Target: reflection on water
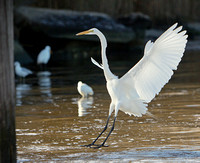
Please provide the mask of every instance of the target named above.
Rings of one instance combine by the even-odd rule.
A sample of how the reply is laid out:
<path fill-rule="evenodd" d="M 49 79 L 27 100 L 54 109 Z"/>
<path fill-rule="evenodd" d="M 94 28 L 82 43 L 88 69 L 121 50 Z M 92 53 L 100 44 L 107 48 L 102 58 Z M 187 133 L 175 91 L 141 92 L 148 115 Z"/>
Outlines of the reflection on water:
<path fill-rule="evenodd" d="M 50 77 L 51 73 L 48 71 L 42 71 L 37 73 L 38 80 L 38 84 L 40 89 L 41 95 L 42 96 L 46 95 L 47 97 L 51 97 L 47 99 L 46 98 L 46 102 L 47 100 L 48 102 L 52 100 L 51 98 L 52 97 L 51 88 L 51 81 Z"/>
<path fill-rule="evenodd" d="M 81 117 L 86 115 L 90 113 L 88 110 L 90 108 L 92 108 L 93 101 L 93 97 L 81 97 L 80 100 L 79 98 L 77 102 L 77 99 L 71 99 L 75 102 L 71 102 L 77 104 L 78 106 L 78 116 Z"/>
<path fill-rule="evenodd" d="M 50 161 L 59 162 L 74 160 L 75 161 L 94 161 L 98 162 L 105 161 L 114 161 L 118 162 L 123 161 L 164 162 L 162 161 L 177 162 L 189 161 L 194 162 L 200 159 L 200 68 L 199 64 L 200 58 L 199 52 L 188 52 L 184 57 L 178 69 L 169 84 L 167 84 L 161 92 L 148 106 L 149 110 L 156 118 L 155 119 L 147 115 L 140 117 L 129 116 L 120 111 L 117 118 L 115 129 L 107 142 L 108 148 L 102 148 L 97 150 L 81 147 L 81 145 L 91 143 L 102 130 L 106 122 L 110 103 L 110 98 L 106 90 L 104 77 L 101 70 L 92 65 L 88 59 L 87 64 L 62 67 L 51 68 L 49 72 L 39 72 L 36 77 L 32 77 L 31 80 L 26 80 L 28 84 L 16 85 L 16 124 L 18 160 L 32 162 L 46 162 Z M 83 80 L 90 84 L 93 88 L 95 93 L 94 97 L 85 98 L 81 98 L 77 91 L 76 84 L 78 80 Z M 122 75 L 133 66 L 131 61 L 121 61 L 119 62 L 115 61 L 111 61 L 111 69 L 117 74 Z M 108 132 L 96 143 L 100 144 Z"/>
<path fill-rule="evenodd" d="M 16 84 L 16 106 L 21 106 L 22 104 L 22 98 L 28 94 L 28 93 L 31 89 L 31 88 L 30 84 Z"/>
<path fill-rule="evenodd" d="M 88 114 L 89 112 L 87 110 L 88 108 L 92 108 L 92 106 L 91 106 L 93 103 L 93 97 L 90 97 L 86 98 L 82 97 L 82 98 L 78 100 L 78 116 L 81 117 Z"/>

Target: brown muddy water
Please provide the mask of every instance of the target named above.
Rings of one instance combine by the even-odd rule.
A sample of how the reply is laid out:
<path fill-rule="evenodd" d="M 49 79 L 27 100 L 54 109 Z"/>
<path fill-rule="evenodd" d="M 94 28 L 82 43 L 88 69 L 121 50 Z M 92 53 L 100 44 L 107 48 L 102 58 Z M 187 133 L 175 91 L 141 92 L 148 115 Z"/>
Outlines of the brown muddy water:
<path fill-rule="evenodd" d="M 51 67 L 45 72 L 36 72 L 35 76 L 27 78 L 25 84 L 16 83 L 16 125 L 18 162 L 103 162 L 132 162 L 136 161 L 143 162 L 196 162 L 200 161 L 200 52 L 191 51 L 186 53 L 175 74 L 168 84 L 164 87 L 160 93 L 148 106 L 149 110 L 155 117 L 145 115 L 139 118 L 127 115 L 119 110 L 115 129 L 105 144 L 110 146 L 97 149 L 93 149 L 80 146 L 91 143 L 102 130 L 106 122 L 110 102 L 110 98 L 105 87 L 105 81 L 101 70 L 93 65 L 88 58 L 84 63 L 80 63 L 57 67 Z M 119 61 L 110 59 L 109 61 L 111 70 L 117 75 L 122 75 L 134 65 L 132 60 L 127 61 L 123 60 Z M 87 83 L 92 86 L 95 93 L 93 97 L 86 99 L 81 98 L 77 92 L 76 85 L 79 80 Z M 98 142 L 100 144 L 108 133 L 107 131 Z"/>

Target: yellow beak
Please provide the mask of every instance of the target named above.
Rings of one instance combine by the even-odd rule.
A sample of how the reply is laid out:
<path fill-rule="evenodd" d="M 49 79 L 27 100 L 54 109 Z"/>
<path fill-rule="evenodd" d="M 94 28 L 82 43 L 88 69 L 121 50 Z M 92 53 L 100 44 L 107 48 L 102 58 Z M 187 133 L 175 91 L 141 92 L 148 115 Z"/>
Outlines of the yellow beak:
<path fill-rule="evenodd" d="M 93 31 L 91 30 L 86 30 L 88 31 L 84 31 L 76 34 L 77 36 L 82 35 L 88 34 L 89 33 Z"/>

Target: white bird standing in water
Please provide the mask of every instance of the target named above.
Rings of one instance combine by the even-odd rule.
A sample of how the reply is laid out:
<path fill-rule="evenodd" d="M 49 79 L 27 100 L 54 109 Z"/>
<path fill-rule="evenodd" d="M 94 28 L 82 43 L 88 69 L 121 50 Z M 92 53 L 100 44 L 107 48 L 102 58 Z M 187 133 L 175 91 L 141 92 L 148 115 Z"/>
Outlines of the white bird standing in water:
<path fill-rule="evenodd" d="M 33 73 L 32 71 L 26 68 L 22 67 L 21 66 L 19 62 L 17 60 L 14 65 L 15 65 L 15 72 L 18 77 L 19 75 L 19 77 L 24 79 L 27 75 L 29 75 Z"/>
<path fill-rule="evenodd" d="M 89 95 L 93 95 L 94 93 L 92 88 L 86 84 L 84 83 L 81 82 L 83 81 L 79 81 L 77 87 L 78 92 L 84 97 L 87 97 Z"/>
<path fill-rule="evenodd" d="M 45 66 L 48 62 L 50 58 L 51 54 L 51 47 L 49 46 L 47 46 L 38 54 L 37 61 L 38 66 L 40 64 L 44 64 Z"/>
<path fill-rule="evenodd" d="M 116 76 L 110 71 L 106 55 L 107 42 L 105 37 L 98 29 L 94 28 L 77 34 L 78 35 L 96 35 L 99 37 L 101 44 L 101 49 L 102 65 L 98 64 L 93 58 L 92 62 L 99 67 L 103 69 L 105 77 L 107 84 L 106 84 L 108 92 L 111 97 L 111 101 L 108 118 L 105 126 L 103 130 L 95 140 L 90 144 L 85 146 L 91 147 L 96 146 L 93 148 L 98 148 L 103 146 L 113 130 L 118 112 L 120 110 L 130 115 L 140 117 L 147 112 L 147 104 L 160 92 L 162 88 L 169 80 L 173 74 L 173 70 L 176 70 L 179 63 L 184 53 L 188 35 L 186 35 L 186 31 L 181 31 L 183 27 L 177 27 L 177 23 L 172 26 L 159 37 L 154 43 L 150 41 L 146 43 L 144 51 L 144 55 L 141 60 L 124 75 L 120 79 Z M 107 127 L 112 111 L 115 110 L 114 121 L 111 129 L 107 136 L 101 145 L 95 145 L 95 143 L 102 134 L 107 128 Z"/>

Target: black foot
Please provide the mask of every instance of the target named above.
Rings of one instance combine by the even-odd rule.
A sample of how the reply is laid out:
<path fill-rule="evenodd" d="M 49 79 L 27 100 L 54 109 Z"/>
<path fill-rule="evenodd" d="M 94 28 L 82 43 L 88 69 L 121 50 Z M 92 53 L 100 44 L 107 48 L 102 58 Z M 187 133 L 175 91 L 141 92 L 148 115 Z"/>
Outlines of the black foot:
<path fill-rule="evenodd" d="M 97 149 L 103 147 L 108 147 L 108 145 L 100 144 L 102 145 L 95 145 L 94 147 L 90 147 L 90 148 Z"/>
<path fill-rule="evenodd" d="M 90 144 L 86 145 L 81 145 L 81 147 L 88 147 L 96 149 L 103 147 L 109 147 L 106 145 L 102 145 L 104 144 L 99 145 L 95 144 Z"/>
<path fill-rule="evenodd" d="M 86 145 L 81 145 L 81 147 L 88 147 L 95 146 L 95 144 L 90 144 Z"/>

